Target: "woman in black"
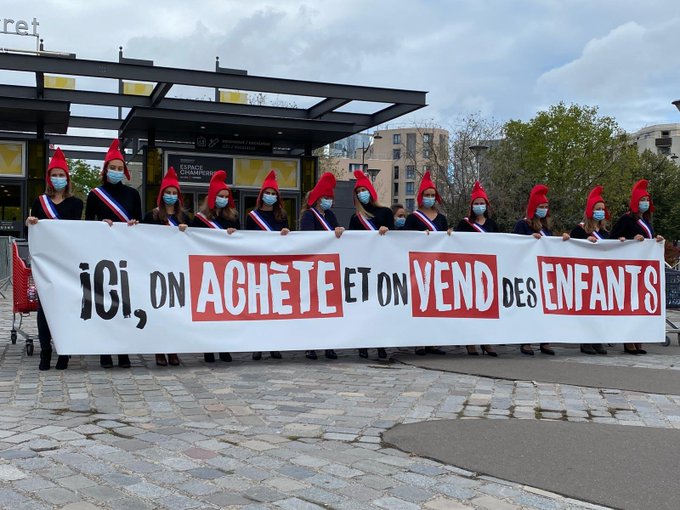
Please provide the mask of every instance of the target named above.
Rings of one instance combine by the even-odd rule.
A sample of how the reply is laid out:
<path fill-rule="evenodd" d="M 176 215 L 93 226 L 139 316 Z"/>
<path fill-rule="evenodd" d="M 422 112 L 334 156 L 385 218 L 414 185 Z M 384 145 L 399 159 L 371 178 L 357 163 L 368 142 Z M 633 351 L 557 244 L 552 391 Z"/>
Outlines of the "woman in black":
<path fill-rule="evenodd" d="M 226 182 L 227 175 L 225 171 L 219 170 L 212 175 L 207 196 L 199 211 L 194 216 L 191 226 L 198 228 L 209 228 L 225 230 L 229 236 L 241 227 L 232 192 Z M 232 358 L 229 352 L 219 352 L 219 360 L 226 362 L 231 362 Z M 204 353 L 204 361 L 212 364 L 215 360 L 214 353 Z"/>
<path fill-rule="evenodd" d="M 383 235 L 389 230 L 394 229 L 394 217 L 391 209 L 383 206 L 378 201 L 377 193 L 370 180 L 362 171 L 357 170 L 354 173 L 356 180 L 354 187 L 354 197 L 355 213 L 351 216 L 349 224 L 349 230 L 370 231 L 377 231 L 379 235 Z M 377 348 L 378 358 L 384 359 L 388 357 L 385 348 Z M 368 358 L 368 348 L 360 348 L 358 351 L 361 358 Z"/>
<path fill-rule="evenodd" d="M 343 227 L 338 226 L 338 222 L 332 210 L 336 180 L 333 174 L 326 172 L 321 177 L 315 187 L 309 192 L 301 213 L 300 226 L 300 231 L 320 231 L 333 232 L 338 239 L 344 231 Z M 325 349 L 325 357 L 331 359 L 337 359 L 337 353 L 332 349 Z M 305 354 L 308 359 L 315 360 L 318 358 L 315 350 L 307 350 Z"/>
<path fill-rule="evenodd" d="M 550 229 L 549 206 L 547 195 L 548 187 L 544 185 L 536 185 L 531 190 L 527 206 L 526 215 L 523 219 L 518 220 L 513 230 L 513 234 L 530 235 L 536 239 L 540 239 L 545 236 L 553 236 Z M 548 343 L 540 343 L 540 352 L 549 355 L 554 355 L 555 353 Z M 530 344 L 522 344 L 520 350 L 522 354 L 534 356 L 534 352 Z M 563 240 L 567 240 L 571 237 L 565 232 L 562 236 Z"/>
<path fill-rule="evenodd" d="M 652 224 L 652 212 L 655 210 L 650 195 L 647 189 L 648 184 L 648 180 L 640 180 L 633 186 L 629 206 L 629 211 L 622 215 L 613 226 L 610 236 L 612 238 L 635 239 L 633 240 L 642 241 L 646 239 L 654 239 L 658 242 L 663 242 L 664 238 L 659 235 L 655 236 Z M 642 349 L 640 343 L 629 343 L 624 345 L 624 352 L 635 355 L 642 354 L 647 354 L 646 350 Z"/>
<path fill-rule="evenodd" d="M 180 231 L 184 232 L 188 225 L 189 219 L 182 208 L 183 201 L 177 176 L 173 167 L 170 167 L 167 172 L 162 181 L 157 199 L 157 206 L 145 214 L 142 223 L 148 224 L 170 226 L 178 227 Z M 180 359 L 176 353 L 171 353 L 167 355 L 167 360 L 165 354 L 156 354 L 155 358 L 157 366 L 165 366 L 169 365 L 176 366 L 180 364 Z"/>
<path fill-rule="evenodd" d="M 271 170 L 265 179 L 263 183 L 256 203 L 256 207 L 248 213 L 246 220 L 246 230 L 267 231 L 278 231 L 283 235 L 287 235 L 290 231 L 287 217 L 280 194 L 275 171 Z M 270 351 L 270 356 L 275 359 L 281 359 L 281 353 L 278 351 Z M 260 360 L 262 356 L 262 352 L 253 352 L 252 357 L 253 360 Z"/>
<path fill-rule="evenodd" d="M 137 190 L 122 183 L 124 177 L 130 180 L 130 175 L 122 154 L 119 149 L 119 142 L 116 138 L 111 144 L 105 158 L 102 170 L 102 185 L 90 191 L 86 200 L 85 219 L 89 221 L 97 220 L 106 222 L 110 226 L 116 222 L 124 222 L 130 225 L 136 224 L 142 217 L 141 200 Z M 112 355 L 100 355 L 100 364 L 102 368 L 113 368 Z M 125 368 L 130 368 L 130 360 L 128 355 L 118 355 L 118 367 Z"/>
<path fill-rule="evenodd" d="M 436 203 L 441 204 L 442 200 L 433 183 L 429 172 L 425 172 L 422 178 L 417 195 L 417 200 L 418 208 L 412 213 L 407 216 L 404 228 L 404 230 L 434 232 L 439 231 L 448 232 L 448 222 L 446 216 L 439 212 Z M 443 355 L 445 351 L 438 347 L 432 346 L 420 346 L 415 349 L 416 355 L 424 355 L 427 353 Z"/>
<path fill-rule="evenodd" d="M 496 223 L 490 216 L 488 197 L 480 182 L 475 181 L 471 195 L 470 210 L 468 216 L 460 220 L 455 230 L 461 232 L 470 232 L 491 233 L 498 232 L 498 227 Z M 497 357 L 498 355 L 490 345 L 480 345 L 481 352 L 492 357 Z M 474 345 L 467 345 L 466 348 L 468 355 L 476 356 L 478 354 Z"/>
<path fill-rule="evenodd" d="M 46 186 L 45 193 L 34 200 L 31 210 L 31 214 L 26 221 L 26 225 L 35 225 L 40 220 L 52 219 L 65 220 L 80 220 L 82 216 L 83 202 L 72 194 L 70 178 L 67 162 L 61 149 L 57 148 L 49 163 L 46 175 Z M 41 348 L 39 370 L 44 371 L 50 369 L 52 350 L 51 340 L 52 338 L 44 312 L 40 303 L 38 305 L 37 318 L 38 334 Z M 59 354 L 55 368 L 59 370 L 67 369 L 69 356 Z"/>

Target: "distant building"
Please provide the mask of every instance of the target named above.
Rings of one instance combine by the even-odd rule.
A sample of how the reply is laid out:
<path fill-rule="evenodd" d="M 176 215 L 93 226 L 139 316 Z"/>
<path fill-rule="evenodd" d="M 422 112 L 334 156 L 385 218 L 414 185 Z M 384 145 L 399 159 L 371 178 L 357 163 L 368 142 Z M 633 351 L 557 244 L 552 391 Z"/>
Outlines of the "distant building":
<path fill-rule="evenodd" d="M 657 154 L 664 155 L 669 157 L 680 156 L 680 124 L 666 124 L 654 125 L 645 127 L 630 135 L 633 142 L 640 153 L 649 150 Z"/>

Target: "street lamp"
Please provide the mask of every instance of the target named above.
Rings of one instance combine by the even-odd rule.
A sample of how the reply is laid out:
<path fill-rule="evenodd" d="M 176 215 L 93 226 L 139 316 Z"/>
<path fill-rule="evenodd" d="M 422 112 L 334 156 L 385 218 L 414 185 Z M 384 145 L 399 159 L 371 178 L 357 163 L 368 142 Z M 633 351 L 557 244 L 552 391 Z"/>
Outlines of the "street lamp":
<path fill-rule="evenodd" d="M 476 179 L 479 180 L 480 176 L 480 157 L 481 153 L 489 149 L 490 147 L 484 144 L 478 143 L 479 144 L 469 146 L 469 148 L 474 154 L 476 170 Z"/>
<path fill-rule="evenodd" d="M 377 132 L 376 132 L 371 136 L 372 135 L 368 135 L 373 139 L 369 142 L 368 146 L 365 146 L 365 142 L 362 138 L 362 170 L 364 169 L 365 155 L 372 145 L 372 140 L 378 140 L 384 138 Z M 377 171 L 376 174 L 377 176 Z"/>
<path fill-rule="evenodd" d="M 378 174 L 380 173 L 381 169 L 379 168 L 370 168 L 366 170 L 366 172 L 373 183 L 374 183 Z"/>

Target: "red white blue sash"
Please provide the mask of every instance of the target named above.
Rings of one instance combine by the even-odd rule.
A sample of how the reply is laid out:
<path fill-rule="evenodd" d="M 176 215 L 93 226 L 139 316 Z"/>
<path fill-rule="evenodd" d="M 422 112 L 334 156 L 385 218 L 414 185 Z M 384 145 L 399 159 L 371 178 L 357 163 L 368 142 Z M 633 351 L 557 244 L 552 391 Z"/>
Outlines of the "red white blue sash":
<path fill-rule="evenodd" d="M 605 239 L 598 231 L 594 230 L 591 234 L 592 235 L 598 239 L 600 240 L 604 240 Z M 584 228 L 584 223 L 582 222 L 578 224 L 583 228 Z M 585 229 L 584 230 L 585 232 Z M 587 235 L 587 232 L 586 233 Z"/>
<path fill-rule="evenodd" d="M 332 231 L 334 230 L 329 224 L 326 220 L 315 208 L 311 208 L 312 213 L 316 216 L 316 218 L 323 228 L 323 229 L 328 231 Z"/>
<path fill-rule="evenodd" d="M 248 213 L 251 217 L 260 228 L 261 230 L 266 231 L 273 231 L 273 230 L 265 220 L 258 214 L 256 210 L 252 210 Z"/>
<path fill-rule="evenodd" d="M 437 227 L 434 224 L 425 214 L 418 210 L 416 210 L 413 214 L 426 226 L 428 230 L 433 231 L 438 231 Z"/>
<path fill-rule="evenodd" d="M 366 217 L 360 213 L 357 212 L 356 216 L 360 222 L 364 227 L 365 231 L 366 230 L 374 231 L 377 230 L 375 226 L 370 219 Z"/>
<path fill-rule="evenodd" d="M 487 233 L 487 232 L 482 226 L 477 223 L 470 220 L 467 217 L 463 219 L 475 230 L 482 233 Z"/>
<path fill-rule="evenodd" d="M 197 218 L 207 225 L 209 227 L 215 229 L 223 229 L 218 223 L 207 218 L 203 213 L 199 212 L 194 216 Z"/>
<path fill-rule="evenodd" d="M 166 223 L 171 226 L 179 226 L 179 221 L 173 216 L 171 215 L 167 217 Z"/>
<path fill-rule="evenodd" d="M 48 219 L 60 219 L 56 209 L 55 205 L 47 195 L 43 194 L 39 196 L 39 200 L 42 208 L 45 214 Z"/>
<path fill-rule="evenodd" d="M 545 237 L 549 236 L 547 232 L 542 228 L 539 232 L 541 236 L 547 236 Z"/>
<path fill-rule="evenodd" d="M 644 220 L 640 218 L 637 221 L 640 226 L 644 231 L 647 237 L 651 239 L 653 236 L 651 229 Z"/>
<path fill-rule="evenodd" d="M 131 219 L 123 207 L 102 187 L 97 187 L 92 190 L 107 207 L 123 222 L 127 222 Z"/>

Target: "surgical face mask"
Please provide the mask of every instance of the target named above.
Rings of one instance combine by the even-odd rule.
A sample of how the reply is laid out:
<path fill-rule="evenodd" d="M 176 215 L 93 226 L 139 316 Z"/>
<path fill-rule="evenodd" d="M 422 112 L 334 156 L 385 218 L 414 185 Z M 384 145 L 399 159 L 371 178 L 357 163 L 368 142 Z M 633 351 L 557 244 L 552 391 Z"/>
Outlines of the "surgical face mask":
<path fill-rule="evenodd" d="M 269 195 L 265 194 L 262 196 L 262 200 L 267 206 L 271 206 L 273 205 L 278 201 L 278 197 L 275 195 Z"/>
<path fill-rule="evenodd" d="M 369 203 L 371 196 L 369 191 L 365 190 L 358 193 L 357 192 L 357 197 L 360 202 L 365 205 Z"/>
<path fill-rule="evenodd" d="M 68 182 L 66 177 L 50 177 L 50 181 L 52 186 L 55 190 L 62 190 L 67 187 L 67 182 Z"/>
<path fill-rule="evenodd" d="M 606 215 L 605 210 L 597 210 L 593 211 L 593 219 L 597 221 L 599 221 L 604 220 Z"/>
<path fill-rule="evenodd" d="M 478 216 L 480 216 L 484 214 L 487 208 L 485 204 L 477 204 L 472 206 L 473 213 Z"/>
<path fill-rule="evenodd" d="M 424 196 L 422 200 L 423 206 L 429 208 L 433 207 L 435 203 L 436 198 L 434 197 L 426 197 Z"/>
<path fill-rule="evenodd" d="M 216 208 L 225 208 L 227 205 L 229 200 L 228 197 L 225 197 L 217 196 L 215 200 L 215 204 Z"/>
<path fill-rule="evenodd" d="M 406 218 L 404 217 L 399 217 L 395 219 L 395 226 L 400 228 L 404 226 L 406 221 Z"/>
<path fill-rule="evenodd" d="M 109 170 L 111 169 L 107 170 L 107 179 L 109 183 L 115 184 L 120 183 L 123 179 L 124 175 L 124 171 L 114 170 Z"/>
<path fill-rule="evenodd" d="M 325 198 L 321 198 L 320 201 L 320 206 L 323 211 L 327 210 L 331 208 L 333 204 L 333 200 L 331 199 Z"/>
<path fill-rule="evenodd" d="M 548 213 L 548 208 L 537 208 L 535 214 L 536 217 L 541 218 L 541 219 L 546 217 Z"/>
<path fill-rule="evenodd" d="M 178 200 L 178 195 L 164 193 L 163 196 L 163 202 L 168 205 L 174 205 Z"/>
<path fill-rule="evenodd" d="M 643 213 L 648 211 L 650 206 L 650 202 L 648 201 L 640 201 L 639 204 L 639 211 Z"/>

